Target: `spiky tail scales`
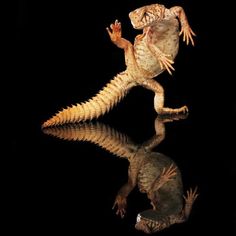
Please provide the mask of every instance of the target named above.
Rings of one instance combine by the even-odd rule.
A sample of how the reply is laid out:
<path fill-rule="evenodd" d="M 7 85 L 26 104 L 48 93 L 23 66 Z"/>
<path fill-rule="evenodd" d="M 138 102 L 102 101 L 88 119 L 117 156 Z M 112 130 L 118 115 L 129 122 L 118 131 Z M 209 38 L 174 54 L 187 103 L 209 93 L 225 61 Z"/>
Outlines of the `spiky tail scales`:
<path fill-rule="evenodd" d="M 78 124 L 70 124 L 62 126 L 58 126 L 50 127 L 43 129 L 44 133 L 58 138 L 70 141 L 70 140 L 77 141 L 85 141 L 93 143 L 97 145 L 115 155 L 119 157 L 127 158 L 128 159 L 133 157 L 139 147 L 133 143 L 126 135 L 119 132 L 112 128 L 107 125 L 100 123 L 84 123 L 86 122 Z"/>
<path fill-rule="evenodd" d="M 83 103 L 79 103 L 77 104 L 62 110 L 57 113 L 51 118 L 46 121 L 42 124 L 42 128 L 69 123 L 73 123 L 82 121 L 91 120 L 99 117 L 103 115 L 111 109 L 127 94 L 131 87 L 133 87 L 131 82 L 132 80 L 126 71 L 124 71 L 116 76 L 96 95 L 89 100 Z"/>

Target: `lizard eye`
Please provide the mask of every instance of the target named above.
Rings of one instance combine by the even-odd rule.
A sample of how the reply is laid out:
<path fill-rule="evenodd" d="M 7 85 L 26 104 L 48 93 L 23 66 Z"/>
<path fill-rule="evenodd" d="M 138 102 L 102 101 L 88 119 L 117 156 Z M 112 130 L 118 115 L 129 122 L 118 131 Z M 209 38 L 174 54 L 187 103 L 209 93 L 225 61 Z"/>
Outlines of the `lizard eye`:
<path fill-rule="evenodd" d="M 144 11 L 143 17 L 150 16 L 151 16 L 150 12 L 146 11 L 145 13 Z"/>
<path fill-rule="evenodd" d="M 141 20 L 145 19 L 145 21 L 150 22 L 152 22 L 153 21 L 155 17 L 154 16 L 151 12 L 147 11 L 146 11 L 144 12 L 143 13 L 141 19 Z"/>
<path fill-rule="evenodd" d="M 141 22 L 144 18 L 145 20 L 148 15 L 147 12 L 143 12 L 141 16 L 140 15 L 140 20 Z"/>
<path fill-rule="evenodd" d="M 144 12 L 143 17 L 147 16 L 149 14 L 146 12 Z"/>

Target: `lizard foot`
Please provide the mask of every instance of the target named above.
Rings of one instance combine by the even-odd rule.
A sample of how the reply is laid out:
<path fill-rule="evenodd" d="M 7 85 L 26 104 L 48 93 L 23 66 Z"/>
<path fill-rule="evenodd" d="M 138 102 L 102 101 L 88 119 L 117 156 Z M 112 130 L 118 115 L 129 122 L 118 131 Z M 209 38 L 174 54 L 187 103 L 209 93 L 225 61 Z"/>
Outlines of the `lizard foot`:
<path fill-rule="evenodd" d="M 192 30 L 189 25 L 185 25 L 187 26 L 183 26 L 179 34 L 179 36 L 183 34 L 183 39 L 184 43 L 186 41 L 187 46 L 188 45 L 190 40 L 192 44 L 194 47 L 194 41 L 192 37 L 192 36 L 196 36 L 196 35 Z"/>
<path fill-rule="evenodd" d="M 127 203 L 126 198 L 120 195 L 119 196 L 118 194 L 116 198 L 113 206 L 112 209 L 115 209 L 117 206 L 116 215 L 120 215 L 121 218 L 124 218 L 126 211 Z"/>
<path fill-rule="evenodd" d="M 182 107 L 174 109 L 170 108 L 165 108 L 167 107 L 161 108 L 160 107 L 157 111 L 157 112 L 160 116 L 173 115 L 188 114 L 189 111 L 187 106 L 182 106 Z"/>
<path fill-rule="evenodd" d="M 199 195 L 197 192 L 197 188 L 198 190 L 197 186 L 193 191 L 191 187 L 190 190 L 187 191 L 187 195 L 185 196 L 183 196 L 185 200 L 186 204 L 192 205 Z"/>
<path fill-rule="evenodd" d="M 167 181 L 171 180 L 172 177 L 176 175 L 176 167 L 172 166 L 174 165 L 172 163 L 168 169 L 164 168 L 163 169 L 163 170 L 160 176 L 159 175 L 160 180 L 164 182 L 169 182 Z"/>
<path fill-rule="evenodd" d="M 111 24 L 109 29 L 109 27 L 106 28 L 106 29 L 110 37 L 110 39 L 114 42 L 119 41 L 117 40 L 121 39 L 122 32 L 121 29 L 121 23 L 117 20 L 113 23 L 115 24 Z"/>
<path fill-rule="evenodd" d="M 173 70 L 175 70 L 173 66 L 171 65 L 175 62 L 174 61 L 170 59 L 170 55 L 165 54 L 161 52 L 159 52 L 158 55 L 158 60 L 160 64 L 161 68 L 162 69 L 166 69 L 171 76 L 172 74 L 171 70 L 175 71 Z"/>
<path fill-rule="evenodd" d="M 171 164 L 169 168 L 168 169 L 164 168 L 162 172 L 157 178 L 155 182 L 153 184 L 152 188 L 152 192 L 156 191 L 161 188 L 164 184 L 171 180 L 173 176 L 174 177 L 177 173 L 176 172 L 177 167 L 172 164 Z"/>
<path fill-rule="evenodd" d="M 173 122 L 173 121 L 185 119 L 188 117 L 188 113 L 174 113 L 172 114 L 168 114 L 157 116 L 156 121 L 157 122 L 159 121 L 163 123 Z"/>

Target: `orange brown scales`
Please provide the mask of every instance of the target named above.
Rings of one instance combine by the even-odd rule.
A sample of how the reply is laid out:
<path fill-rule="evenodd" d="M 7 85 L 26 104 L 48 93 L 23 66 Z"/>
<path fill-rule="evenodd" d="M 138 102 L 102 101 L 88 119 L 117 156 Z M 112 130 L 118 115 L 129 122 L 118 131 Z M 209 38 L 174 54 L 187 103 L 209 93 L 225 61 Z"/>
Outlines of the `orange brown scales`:
<path fill-rule="evenodd" d="M 188 44 L 194 45 L 193 36 L 195 35 L 190 27 L 183 8 L 176 6 L 169 9 L 159 4 L 153 4 L 142 7 L 130 12 L 129 16 L 132 24 L 135 29 L 142 29 L 143 33 L 135 38 L 134 44 L 122 37 L 121 23 L 116 20 L 114 24 L 107 28 L 108 33 L 113 43 L 124 50 L 126 66 L 126 70 L 118 74 L 96 95 L 84 103 L 78 103 L 60 111 L 42 124 L 42 128 L 68 123 L 72 123 L 95 119 L 103 115 L 110 110 L 123 99 L 132 87 L 137 86 L 142 86 L 154 92 L 154 107 L 157 113 L 161 115 L 166 114 L 170 114 L 187 113 L 189 109 L 185 106 L 176 109 L 164 107 L 164 90 L 160 84 L 152 78 L 157 76 L 166 70 L 171 74 L 174 69 L 173 64 L 179 48 L 179 37 L 183 34 L 183 40 Z"/>

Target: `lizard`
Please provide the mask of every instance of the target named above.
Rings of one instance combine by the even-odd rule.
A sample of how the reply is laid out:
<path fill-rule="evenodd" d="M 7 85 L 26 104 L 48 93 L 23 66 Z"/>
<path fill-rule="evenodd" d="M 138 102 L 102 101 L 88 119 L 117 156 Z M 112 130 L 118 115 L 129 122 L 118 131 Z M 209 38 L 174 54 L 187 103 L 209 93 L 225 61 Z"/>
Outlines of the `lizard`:
<path fill-rule="evenodd" d="M 177 108 L 172 108 L 164 107 L 164 89 L 154 78 L 166 70 L 171 74 L 174 69 L 173 64 L 179 48 L 179 41 L 180 35 L 183 35 L 183 41 L 194 46 L 193 36 L 195 35 L 190 26 L 186 15 L 183 8 L 179 6 L 175 6 L 168 9 L 164 5 L 158 4 L 153 4 L 141 7 L 129 13 L 129 17 L 134 28 L 138 30 L 143 30 L 143 32 L 135 37 L 134 44 L 122 37 L 121 23 L 117 20 L 112 24 L 106 28 L 111 40 L 115 45 L 124 50 L 126 68 L 123 72 L 119 73 L 94 96 L 86 102 L 79 103 L 67 107 L 58 112 L 42 124 L 42 128 L 67 123 L 74 123 L 89 120 L 96 119 L 108 112 L 126 96 L 130 89 L 136 86 L 141 86 L 154 92 L 154 109 L 160 115 L 167 114 L 188 113 L 188 107 L 184 106 Z"/>
<path fill-rule="evenodd" d="M 186 196 L 183 195 L 183 187 L 181 173 L 175 162 L 170 157 L 152 150 L 162 142 L 165 137 L 165 123 L 175 120 L 185 118 L 187 118 L 179 115 L 173 115 L 163 118 L 157 117 L 155 121 L 155 127 L 156 133 L 152 138 L 140 145 L 133 142 L 128 136 L 117 131 L 101 123 L 87 123 L 71 124 L 62 126 L 50 127 L 43 129 L 45 133 L 65 140 L 82 141 L 86 141 L 94 143 L 120 158 L 124 158 L 129 161 L 128 178 L 127 183 L 122 186 L 118 192 L 112 209 L 116 209 L 116 214 L 122 218 L 125 216 L 127 207 L 127 198 L 130 193 L 137 185 L 141 193 L 145 193 L 150 201 L 151 208 L 138 213 L 135 228 L 146 233 L 153 233 L 164 229 L 176 223 L 181 223 L 187 220 L 190 214 L 194 202 L 198 196 L 197 188 L 188 190 Z"/>

